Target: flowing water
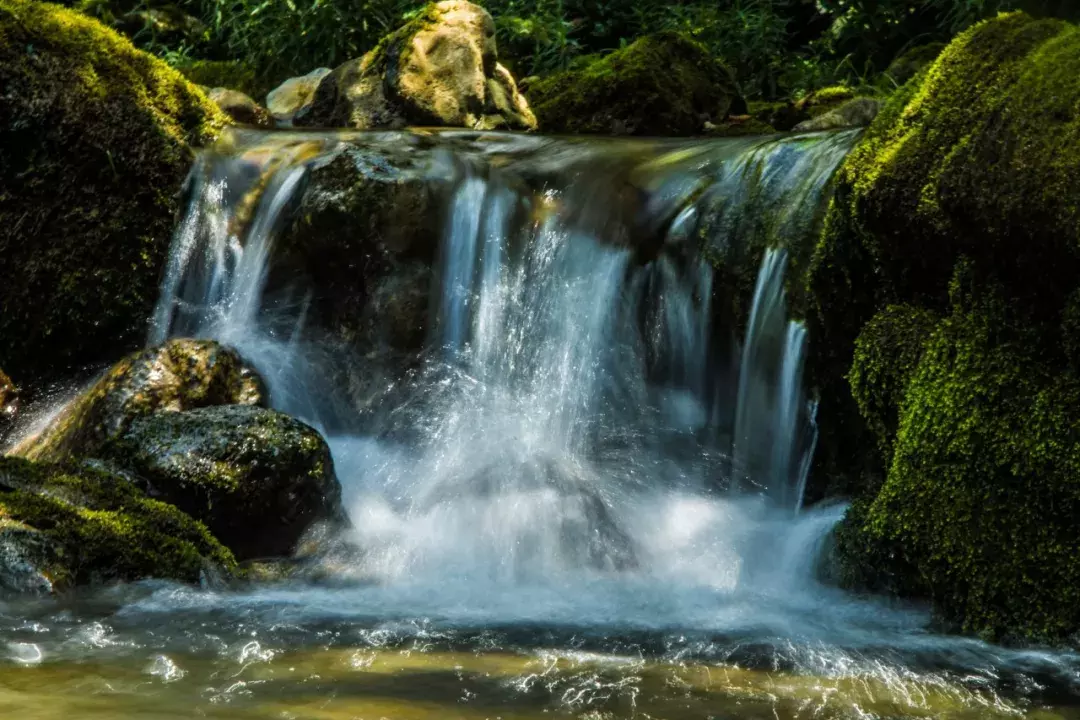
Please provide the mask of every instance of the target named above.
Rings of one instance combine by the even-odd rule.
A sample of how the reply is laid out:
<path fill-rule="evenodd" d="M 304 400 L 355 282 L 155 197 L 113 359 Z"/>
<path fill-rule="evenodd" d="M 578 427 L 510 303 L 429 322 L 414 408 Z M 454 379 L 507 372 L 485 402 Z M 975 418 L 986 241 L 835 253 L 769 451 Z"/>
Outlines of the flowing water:
<path fill-rule="evenodd" d="M 583 141 L 446 132 L 361 134 L 235 133 L 199 159 L 188 184 L 189 208 L 176 233 L 148 341 L 177 336 L 213 337 L 238 348 L 265 375 L 275 407 L 303 418 L 328 437 L 354 529 L 315 575 L 242 589 L 141 583 L 55 599 L 0 603 L 0 711 L 4 717 L 261 718 L 901 718 L 1080 718 L 1080 657 L 1062 652 L 1009 650 L 933 632 L 921 609 L 845 594 L 818 581 L 830 534 L 846 509 L 840 503 L 802 507 L 816 437 L 814 401 L 802 384 L 808 331 L 788 310 L 827 196 L 828 179 L 856 139 L 855 133 L 700 142 Z M 438 231 L 424 273 L 425 335 L 408 360 L 387 372 L 370 342 L 325 343 L 333 331 L 319 309 L 324 290 L 291 276 L 280 246 L 320 192 L 319 172 L 346 158 L 359 182 L 388 177 L 400 186 L 422 186 L 436 201 Z M 344 388 L 342 366 L 382 386 L 362 399 Z"/>

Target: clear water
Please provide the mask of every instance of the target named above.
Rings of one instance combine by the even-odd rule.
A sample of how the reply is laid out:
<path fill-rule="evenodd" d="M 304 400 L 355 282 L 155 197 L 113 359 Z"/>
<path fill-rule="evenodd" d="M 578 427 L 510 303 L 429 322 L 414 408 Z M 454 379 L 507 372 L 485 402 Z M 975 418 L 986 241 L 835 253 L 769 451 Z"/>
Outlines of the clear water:
<path fill-rule="evenodd" d="M 697 143 L 581 142 L 447 132 L 421 142 L 408 134 L 237 134 L 193 170 L 190 209 L 178 229 L 149 341 L 180 335 L 213 337 L 236 346 L 266 376 L 276 406 L 303 418 L 326 433 L 355 528 L 314 577 L 237 589 L 195 588 L 148 582 L 48 600 L 12 600 L 0 605 L 0 710 L 13 717 L 494 718 L 582 717 L 717 718 L 1080 717 L 1080 657 L 1070 653 L 1010 650 L 934 633 L 924 610 L 841 593 L 816 580 L 817 564 L 845 505 L 800 506 L 815 438 L 813 405 L 801 386 L 806 330 L 787 316 L 784 279 L 826 198 L 826 180 L 856 138 L 853 134 Z M 388 389 L 381 407 L 343 423 L 341 403 L 306 332 L 320 321 L 299 301 L 282 308 L 266 300 L 275 241 L 311 167 L 358 148 L 391 164 L 403 146 L 410 149 L 410 181 L 430 183 L 446 201 L 431 301 L 432 325 L 425 359 Z M 757 280 L 744 318 L 717 303 L 719 280 L 705 256 L 760 244 Z"/>

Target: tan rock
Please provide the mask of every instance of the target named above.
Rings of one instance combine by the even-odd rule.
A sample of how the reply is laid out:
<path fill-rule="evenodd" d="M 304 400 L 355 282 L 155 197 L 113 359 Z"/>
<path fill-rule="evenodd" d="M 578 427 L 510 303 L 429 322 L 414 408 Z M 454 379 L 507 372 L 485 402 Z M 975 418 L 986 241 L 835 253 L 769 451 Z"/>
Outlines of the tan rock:
<path fill-rule="evenodd" d="M 429 6 L 421 15 L 390 35 L 365 56 L 341 65 L 321 81 L 311 111 L 296 124 L 329 127 L 350 127 L 360 129 L 397 128 L 409 125 L 422 125 L 493 129 L 534 130 L 537 122 L 508 70 L 498 64 L 494 21 L 485 9 L 464 0 L 446 0 Z"/>
<path fill-rule="evenodd" d="M 266 100 L 266 107 L 277 125 L 285 127 L 291 127 L 299 116 L 301 117 L 310 110 L 316 89 L 322 80 L 332 71 L 328 68 L 318 68 L 305 75 L 288 79 L 268 94 Z"/>
<path fill-rule="evenodd" d="M 274 127 L 274 122 L 268 110 L 244 93 L 239 91 L 222 87 L 217 87 L 210 90 L 207 94 L 210 99 L 217 104 L 219 108 L 239 124 L 268 128 Z"/>

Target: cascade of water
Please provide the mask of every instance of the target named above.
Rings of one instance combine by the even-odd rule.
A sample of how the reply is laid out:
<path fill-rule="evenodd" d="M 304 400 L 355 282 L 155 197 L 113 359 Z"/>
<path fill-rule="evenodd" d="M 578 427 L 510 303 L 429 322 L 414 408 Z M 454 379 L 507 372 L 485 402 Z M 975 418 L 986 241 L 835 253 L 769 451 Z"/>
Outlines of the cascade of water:
<path fill-rule="evenodd" d="M 804 444 L 803 438 L 804 427 L 813 421 L 807 417 L 808 407 L 803 395 L 801 379 L 805 355 L 806 329 L 800 322 L 787 320 L 783 281 L 788 255 L 784 249 L 770 249 L 765 252 L 755 288 L 742 356 L 737 399 L 733 467 L 733 483 L 738 487 L 756 487 L 767 493 L 779 506 L 796 510 L 800 507 L 808 462 L 797 455 Z"/>
<path fill-rule="evenodd" d="M 362 573 L 385 580 L 546 583 L 581 571 L 682 568 L 694 576 L 720 572 L 723 587 L 739 587 L 746 563 L 762 561 L 753 529 L 775 508 L 798 509 L 812 449 L 812 416 L 800 386 L 807 331 L 786 319 L 783 280 L 790 253 L 781 248 L 764 253 L 729 409 L 716 409 L 724 397 L 714 363 L 716 334 L 736 323 L 713 304 L 717 289 L 714 265 L 696 250 L 703 232 L 730 246 L 740 210 L 712 191 L 732 182 L 745 197 L 820 198 L 822 168 L 841 157 L 832 141 L 816 145 L 796 139 L 799 151 L 744 141 L 676 151 L 639 166 L 634 186 L 602 172 L 627 172 L 624 161 L 592 164 L 589 155 L 548 141 L 492 162 L 490 147 L 471 153 L 458 146 L 448 175 L 443 164 L 421 179 L 449 199 L 431 294 L 431 344 L 444 350 L 395 397 L 423 398 L 421 414 L 397 413 L 413 429 L 409 443 L 355 435 L 329 438 L 365 554 Z M 305 313 L 296 313 L 287 338 L 275 335 L 264 296 L 275 236 L 299 192 L 306 169 L 333 150 L 337 140 L 326 139 L 321 152 L 290 155 L 290 148 L 204 158 L 193 174 L 192 206 L 177 233 L 150 339 L 178 334 L 213 337 L 236 346 L 266 376 L 275 406 L 320 426 L 319 409 L 309 398 L 329 393 L 324 376 L 311 370 L 300 333 Z M 733 455 L 733 488 L 760 488 L 770 502 L 760 508 L 752 495 L 717 508 L 700 493 L 711 487 L 729 449 Z M 659 510 L 689 509 L 719 526 L 700 527 L 687 542 L 678 541 Z M 734 439 L 704 429 L 725 413 L 733 415 Z M 379 136 L 372 136 L 365 163 L 382 151 Z M 693 562 L 683 555 L 705 546 L 712 548 Z M 806 173 L 812 192 L 798 183 L 798 172 Z M 599 146 L 588 151 L 603 159 L 609 150 Z M 587 187 L 587 203 L 573 193 Z"/>

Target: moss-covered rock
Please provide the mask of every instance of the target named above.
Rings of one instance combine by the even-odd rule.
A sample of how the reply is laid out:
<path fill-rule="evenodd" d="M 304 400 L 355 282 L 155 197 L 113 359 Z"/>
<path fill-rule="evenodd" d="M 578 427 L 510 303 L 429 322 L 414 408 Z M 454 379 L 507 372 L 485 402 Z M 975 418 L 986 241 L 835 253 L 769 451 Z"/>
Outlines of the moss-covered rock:
<path fill-rule="evenodd" d="M 725 119 L 737 96 L 731 72 L 712 58 L 705 48 L 687 37 L 670 31 L 639 39 L 629 46 L 599 59 L 582 69 L 568 71 L 530 83 L 529 92 L 534 110 L 543 131 L 554 133 L 677 136 L 701 134 L 706 120 L 717 124 Z"/>
<path fill-rule="evenodd" d="M 398 128 L 408 125 L 431 125 L 483 129 L 534 130 L 537 122 L 509 71 L 498 63 L 494 20 L 484 8 L 463 0 L 444 0 L 427 6 L 405 25 L 383 39 L 377 47 L 363 57 L 344 63 L 320 81 L 310 112 L 294 118 L 295 124 L 329 127 L 351 127 L 359 129 Z"/>
<path fill-rule="evenodd" d="M 923 354 L 924 344 L 938 321 L 938 317 L 930 311 L 910 306 L 899 305 L 887 307 L 876 315 L 864 328 L 856 341 L 854 358 L 849 377 L 852 394 L 864 419 L 877 438 L 879 447 L 887 464 L 891 458 L 891 448 L 908 383 Z"/>
<path fill-rule="evenodd" d="M 145 489 L 150 496 L 167 502 L 204 523 L 239 559 L 291 555 L 305 530 L 321 519 L 345 523 L 340 503 L 340 491 L 327 444 L 316 431 L 297 420 L 269 409 L 235 405 L 172 413 L 157 413 L 135 419 L 123 435 L 104 448 L 103 455 L 130 469 L 147 483 Z"/>
<path fill-rule="evenodd" d="M 265 93 L 265 88 L 257 79 L 254 68 L 244 62 L 236 61 L 193 60 L 175 66 L 178 71 L 193 84 L 210 88 L 223 87 L 235 89 L 254 98 L 262 97 Z"/>
<path fill-rule="evenodd" d="M 196 583 L 206 568 L 229 571 L 235 569 L 235 559 L 203 525 L 172 506 L 146 497 L 124 478 L 102 468 L 84 466 L 40 464 L 18 458 L 0 457 L 0 586 L 9 591 L 44 592 L 103 581 L 165 578 Z"/>
<path fill-rule="evenodd" d="M 14 448 L 13 453 L 33 460 L 59 462 L 81 457 L 95 457 L 106 443 L 123 435 L 135 419 L 157 412 L 176 412 L 217 405 L 266 405 L 267 397 L 261 379 L 235 352 L 212 341 L 179 339 L 169 341 L 163 345 L 135 353 L 121 361 L 106 373 L 87 391 L 64 410 L 39 434 Z"/>
<path fill-rule="evenodd" d="M 1080 206 L 1075 195 L 1080 170 L 1080 27 L 1007 13 L 961 34 L 936 60 L 893 96 L 838 173 L 834 198 L 811 266 L 809 288 L 813 304 L 811 373 L 820 393 L 821 438 L 815 475 L 861 495 L 840 537 L 841 564 L 865 584 L 930 598 L 943 616 L 965 630 L 996 636 L 1060 641 L 1080 629 L 1076 606 L 1077 428 L 1077 371 L 1072 359 L 1073 304 L 1080 288 Z"/>
<path fill-rule="evenodd" d="M 177 195 L 192 160 L 192 147 L 210 142 L 227 120 L 220 111 L 178 73 L 159 60 L 134 48 L 128 40 L 93 19 L 56 5 L 30 0 L 0 0 L 0 137 L 0 355 L 7 370 L 26 383 L 68 375 L 72 368 L 95 364 L 139 343 L 154 303 L 178 205 Z"/>
<path fill-rule="evenodd" d="M 888 478 L 863 517 L 853 517 L 843 541 L 855 546 L 841 547 L 865 567 L 869 556 L 889 578 L 875 583 L 908 595 L 928 597 L 942 616 L 964 630 L 990 637 L 1058 641 L 1080 630 L 1080 537 L 1076 526 L 1080 508 L 1080 379 L 1045 367 L 1029 331 L 1015 331 L 1000 299 L 974 307 L 960 307 L 934 330 L 905 390 Z"/>

